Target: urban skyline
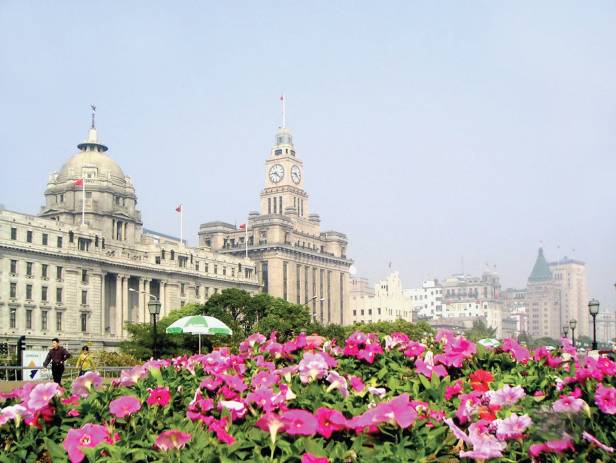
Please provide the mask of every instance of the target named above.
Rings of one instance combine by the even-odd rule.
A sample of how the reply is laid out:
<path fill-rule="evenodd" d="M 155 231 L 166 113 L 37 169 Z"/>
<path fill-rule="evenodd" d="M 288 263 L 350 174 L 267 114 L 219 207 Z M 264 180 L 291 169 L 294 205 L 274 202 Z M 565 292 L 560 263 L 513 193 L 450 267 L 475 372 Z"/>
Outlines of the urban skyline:
<path fill-rule="evenodd" d="M 390 261 L 410 283 L 463 271 L 478 275 L 486 262 L 495 267 L 505 286 L 523 287 L 541 241 L 550 262 L 566 255 L 587 262 L 589 295 L 600 298 L 602 309 L 614 308 L 615 223 L 611 206 L 616 198 L 609 182 L 616 168 L 614 127 L 614 60 L 614 5 L 596 11 L 555 3 L 529 7 L 529 16 L 485 5 L 439 13 L 434 7 L 397 5 L 400 15 L 362 5 L 351 12 L 337 6 L 308 13 L 298 4 L 277 9 L 267 3 L 262 10 L 207 8 L 207 15 L 187 9 L 158 17 L 158 12 L 127 6 L 121 18 L 102 8 L 60 5 L 51 9 L 7 2 L 0 9 L 0 21 L 4 36 L 0 64 L 9 71 L 0 76 L 5 111 L 1 113 L 0 150 L 6 154 L 0 189 L 0 202 L 8 209 L 36 214 L 42 204 L 40 186 L 82 139 L 90 102 L 98 104 L 101 139 L 112 147 L 111 155 L 132 178 L 140 194 L 140 207 L 148 227 L 178 236 L 177 203 L 185 206 L 185 236 L 195 245 L 199 224 L 218 218 L 236 224 L 246 222 L 245 212 L 259 208 L 254 194 L 262 188 L 262 158 L 270 149 L 273 131 L 280 123 L 278 97 L 283 90 L 288 97 L 288 122 L 306 164 L 306 177 L 313 207 L 323 215 L 325 228 L 343 229 L 349 236 L 349 249 L 359 273 L 375 281 L 383 277 Z M 282 42 L 274 26 L 287 17 L 305 17 Z M 332 43 L 317 53 L 310 42 L 327 30 Z M 511 29 L 522 20 L 526 27 L 523 37 Z M 15 15 L 30 18 L 26 25 L 7 20 Z M 74 71 L 87 66 L 93 56 L 98 64 L 85 73 Z M 374 17 L 369 33 L 356 25 Z M 219 50 L 207 45 L 210 38 L 225 43 Z M 99 21 L 74 23 L 77 18 L 96 17 Z M 376 36 L 385 37 L 387 46 L 376 46 Z M 248 46 L 254 53 L 234 57 Z"/>

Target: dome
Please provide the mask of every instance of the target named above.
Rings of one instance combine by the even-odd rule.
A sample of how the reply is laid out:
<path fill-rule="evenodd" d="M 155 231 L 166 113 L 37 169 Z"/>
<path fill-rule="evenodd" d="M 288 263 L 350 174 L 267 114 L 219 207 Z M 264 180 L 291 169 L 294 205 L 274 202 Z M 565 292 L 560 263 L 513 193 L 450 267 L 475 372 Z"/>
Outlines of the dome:
<path fill-rule="evenodd" d="M 90 172 L 96 177 L 102 177 L 106 178 L 109 174 L 113 177 L 125 181 L 125 176 L 119 165 L 105 153 L 108 148 L 98 142 L 97 134 L 95 127 L 89 130 L 88 138 L 85 142 L 78 145 L 80 152 L 72 156 L 62 167 L 58 174 L 58 180 L 62 181 L 79 178 L 85 174 L 84 169 Z"/>

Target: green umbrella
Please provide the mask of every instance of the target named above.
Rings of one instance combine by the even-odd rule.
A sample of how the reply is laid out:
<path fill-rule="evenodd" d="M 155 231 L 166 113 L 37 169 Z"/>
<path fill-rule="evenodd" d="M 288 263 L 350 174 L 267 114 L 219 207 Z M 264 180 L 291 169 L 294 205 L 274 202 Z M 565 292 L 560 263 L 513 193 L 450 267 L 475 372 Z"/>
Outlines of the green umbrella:
<path fill-rule="evenodd" d="M 220 334 L 225 335 L 232 335 L 232 330 L 225 324 L 221 321 L 213 317 L 200 315 L 194 315 L 180 318 L 170 325 L 166 330 L 167 333 L 174 334 L 182 334 L 186 333 L 199 335 L 199 353 L 201 353 L 201 335 L 216 335 Z"/>

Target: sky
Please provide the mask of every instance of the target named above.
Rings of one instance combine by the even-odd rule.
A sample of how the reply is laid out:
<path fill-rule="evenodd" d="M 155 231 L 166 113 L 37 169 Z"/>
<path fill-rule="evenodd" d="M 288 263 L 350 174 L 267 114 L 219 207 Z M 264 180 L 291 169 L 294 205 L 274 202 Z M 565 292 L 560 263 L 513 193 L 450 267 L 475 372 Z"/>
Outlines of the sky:
<path fill-rule="evenodd" d="M 405 287 L 418 287 L 424 279 L 462 272 L 478 275 L 487 268 L 500 274 L 503 287 L 524 287 L 541 242 L 550 261 L 566 255 L 586 262 L 590 295 L 599 298 L 604 308 L 616 308 L 616 77 L 616 2 L 610 1 L 577 2 L 559 1 L 531 2 L 300 1 L 172 2 L 155 1 L 55 2 L 3 0 L 0 11 L 0 205 L 19 212 L 38 213 L 49 173 L 59 170 L 88 132 L 91 103 L 96 104 L 98 134 L 111 156 L 134 181 L 145 227 L 178 236 L 180 223 L 174 207 L 184 203 L 184 235 L 195 245 L 199 224 L 214 220 L 243 224 L 249 211 L 257 210 L 264 181 L 264 164 L 281 121 L 279 95 L 284 92 L 287 99 L 287 126 L 292 130 L 298 155 L 304 162 L 305 187 L 310 196 L 310 212 L 320 213 L 323 229 L 346 232 L 357 271 L 374 282 L 386 276 L 390 267 L 399 271 Z"/>

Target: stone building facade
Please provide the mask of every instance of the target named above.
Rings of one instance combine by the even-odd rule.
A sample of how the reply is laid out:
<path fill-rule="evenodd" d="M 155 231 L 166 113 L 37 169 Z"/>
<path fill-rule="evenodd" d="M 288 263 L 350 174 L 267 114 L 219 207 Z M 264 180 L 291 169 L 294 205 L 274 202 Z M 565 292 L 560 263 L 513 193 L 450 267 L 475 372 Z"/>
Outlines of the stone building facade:
<path fill-rule="evenodd" d="M 308 305 L 315 319 L 323 323 L 349 324 L 349 268 L 352 262 L 347 256 L 347 238 L 345 234 L 335 231 L 321 231 L 320 216 L 310 211 L 308 194 L 304 189 L 304 178 L 303 163 L 297 155 L 289 128 L 283 127 L 278 129 L 275 144 L 265 162 L 265 186 L 260 195 L 260 211 L 250 213 L 246 224 L 240 228 L 228 223 L 218 221 L 201 224 L 199 232 L 199 243 L 217 252 L 240 257 L 249 257 L 256 262 L 259 276 L 264 292 L 294 303 Z"/>
<path fill-rule="evenodd" d="M 555 262 L 550 262 L 550 268 L 555 282 L 559 286 L 560 294 L 560 301 L 561 324 L 564 324 L 573 319 L 577 320 L 576 336 L 592 336 L 592 319 L 588 310 L 588 305 L 589 299 L 588 294 L 585 262 L 564 257 Z"/>
<path fill-rule="evenodd" d="M 79 150 L 58 172 L 51 175 L 45 193 L 46 202 L 39 216 L 0 210 L 0 340 L 14 342 L 19 335 L 26 335 L 28 348 L 46 348 L 55 335 L 74 348 L 86 341 L 98 347 L 115 347 L 126 337 L 125 322 L 148 322 L 150 317 L 147 307 L 149 299 L 156 298 L 162 303 L 161 316 L 187 303 L 204 303 L 210 295 L 227 288 L 236 287 L 255 293 L 261 290 L 254 262 L 248 259 L 214 252 L 206 247 L 187 247 L 180 240 L 144 229 L 137 206 L 137 198 L 131 180 L 106 153 L 107 147 L 99 143 L 96 129 L 92 126 L 86 141 L 78 146 Z M 83 188 L 75 184 L 81 178 L 85 183 L 85 198 Z"/>
<path fill-rule="evenodd" d="M 350 304 L 351 310 L 350 323 L 369 323 L 373 322 L 403 320 L 412 322 L 413 310 L 412 302 L 409 296 L 406 295 L 398 272 L 392 272 L 386 279 L 379 282 L 374 285 L 374 291 L 370 292 L 366 290 L 352 292 Z"/>

